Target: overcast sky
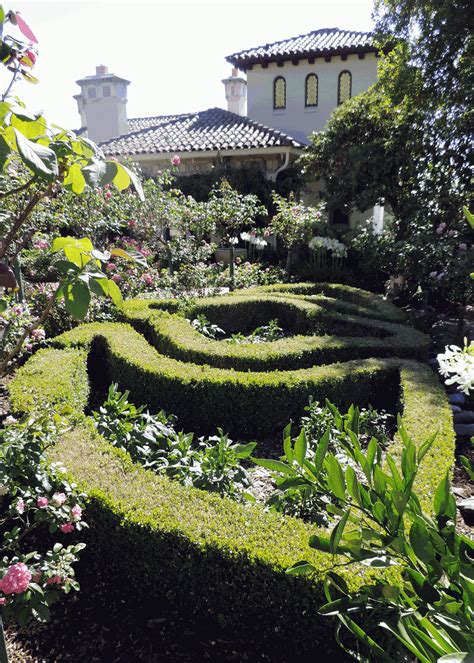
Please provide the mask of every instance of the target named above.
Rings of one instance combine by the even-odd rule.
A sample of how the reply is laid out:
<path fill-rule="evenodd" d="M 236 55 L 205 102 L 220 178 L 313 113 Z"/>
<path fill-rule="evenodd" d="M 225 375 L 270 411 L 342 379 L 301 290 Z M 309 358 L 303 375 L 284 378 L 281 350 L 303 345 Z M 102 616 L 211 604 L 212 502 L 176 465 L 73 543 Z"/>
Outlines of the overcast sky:
<path fill-rule="evenodd" d="M 4 8 L 18 10 L 38 38 L 39 57 L 33 73 L 41 80 L 37 87 L 19 82 L 14 92 L 34 110 L 43 110 L 49 120 L 67 128 L 76 128 L 80 126 L 76 103 L 72 97 L 80 91 L 74 80 L 95 73 L 95 65 L 106 64 L 110 71 L 131 81 L 128 91 L 128 117 L 190 112 L 218 106 L 226 108 L 222 79 L 230 74 L 231 67 L 225 60 L 225 56 L 237 51 L 309 32 L 318 28 L 333 27 L 364 31 L 372 28 L 371 15 L 373 0 L 316 0 L 309 2 L 294 0 L 223 0 L 207 2 L 176 0 L 172 2 L 121 2 L 105 0 L 98 2 L 67 0 L 60 2 L 18 2 L 3 0 Z M 1 68 L 1 90 L 6 88 L 6 70 Z"/>

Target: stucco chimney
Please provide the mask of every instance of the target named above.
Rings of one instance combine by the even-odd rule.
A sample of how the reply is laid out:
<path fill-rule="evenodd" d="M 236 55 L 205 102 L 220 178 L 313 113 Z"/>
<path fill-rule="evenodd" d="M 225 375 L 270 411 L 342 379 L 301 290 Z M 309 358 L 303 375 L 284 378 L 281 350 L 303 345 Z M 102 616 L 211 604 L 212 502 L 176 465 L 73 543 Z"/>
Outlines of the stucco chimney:
<path fill-rule="evenodd" d="M 108 67 L 104 65 L 96 66 L 96 74 L 76 81 L 81 89 L 81 93 L 75 96 L 81 118 L 81 128 L 87 129 L 87 136 L 97 143 L 128 133 L 127 112 L 127 87 L 131 82 L 108 72 Z"/>
<path fill-rule="evenodd" d="M 238 70 L 233 67 L 231 76 L 222 80 L 225 87 L 225 92 L 228 108 L 229 111 L 245 117 L 246 113 L 247 85 L 246 80 L 238 75 Z"/>

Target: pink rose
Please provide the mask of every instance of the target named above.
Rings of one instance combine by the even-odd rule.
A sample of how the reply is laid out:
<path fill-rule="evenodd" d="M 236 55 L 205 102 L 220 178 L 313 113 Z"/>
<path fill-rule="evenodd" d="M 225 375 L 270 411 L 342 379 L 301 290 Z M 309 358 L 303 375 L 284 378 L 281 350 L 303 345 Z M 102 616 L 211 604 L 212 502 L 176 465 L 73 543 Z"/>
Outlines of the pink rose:
<path fill-rule="evenodd" d="M 17 503 L 16 508 L 17 511 L 20 515 L 24 513 L 25 509 L 25 504 L 24 500 L 20 498 Z"/>
<path fill-rule="evenodd" d="M 449 230 L 447 234 L 448 234 L 449 237 L 452 237 L 456 234 L 454 230 Z"/>
<path fill-rule="evenodd" d="M 8 569 L 6 574 L 0 581 L 0 588 L 4 594 L 18 594 L 23 592 L 27 589 L 32 577 L 32 575 L 25 564 L 21 562 L 13 565 Z"/>
<path fill-rule="evenodd" d="M 108 264 L 107 262 L 106 269 L 109 271 L 113 271 L 117 269 L 116 263 L 110 262 Z"/>
<path fill-rule="evenodd" d="M 74 525 L 71 523 L 66 523 L 60 526 L 60 528 L 61 532 L 66 534 L 72 532 L 74 529 Z"/>
<path fill-rule="evenodd" d="M 142 280 L 148 285 L 152 285 L 153 283 L 153 277 L 152 275 L 148 273 L 144 273 L 141 277 Z"/>
<path fill-rule="evenodd" d="M 63 580 L 61 576 L 59 575 L 54 575 L 46 580 L 46 584 L 62 584 Z"/>
<path fill-rule="evenodd" d="M 44 497 L 38 497 L 37 502 L 38 509 L 39 508 L 45 508 L 48 506 L 49 502 L 48 498 Z"/>
<path fill-rule="evenodd" d="M 1 599 L 0 597 L 0 605 L 5 605 L 6 603 L 6 598 L 2 597 Z"/>
<path fill-rule="evenodd" d="M 35 341 L 40 341 L 45 339 L 45 330 L 40 328 L 41 329 L 36 329 L 32 331 L 31 335 Z"/>
<path fill-rule="evenodd" d="M 71 510 L 72 516 L 73 516 L 73 520 L 80 520 L 82 516 L 82 509 L 79 505 L 75 505 Z"/>
<path fill-rule="evenodd" d="M 108 200 L 112 197 L 112 192 L 108 191 L 107 190 L 104 194 L 105 199 Z"/>
<path fill-rule="evenodd" d="M 117 273 L 113 275 L 111 280 L 115 282 L 116 284 L 120 283 L 123 279 L 121 275 Z"/>
<path fill-rule="evenodd" d="M 52 497 L 52 501 L 56 506 L 60 506 L 66 502 L 67 498 L 66 494 L 64 493 L 54 493 Z"/>
<path fill-rule="evenodd" d="M 174 155 L 171 160 L 172 165 L 176 167 L 180 165 L 181 161 L 181 159 L 178 155 Z"/>

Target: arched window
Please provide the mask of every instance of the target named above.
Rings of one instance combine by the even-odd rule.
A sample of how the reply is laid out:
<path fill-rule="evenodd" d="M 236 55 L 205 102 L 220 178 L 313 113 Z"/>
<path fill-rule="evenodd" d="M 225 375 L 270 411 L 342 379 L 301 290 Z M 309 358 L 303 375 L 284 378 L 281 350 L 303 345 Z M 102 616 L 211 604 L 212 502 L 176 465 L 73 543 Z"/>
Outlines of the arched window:
<path fill-rule="evenodd" d="M 338 83 L 338 106 L 351 98 L 352 94 L 352 76 L 349 71 L 345 70 L 339 74 Z"/>
<path fill-rule="evenodd" d="M 318 75 L 311 73 L 306 76 L 305 83 L 305 107 L 316 107 L 318 104 Z"/>
<path fill-rule="evenodd" d="M 286 109 L 286 82 L 285 77 L 279 76 L 274 79 L 273 88 L 273 108 L 277 110 L 278 109 Z"/>

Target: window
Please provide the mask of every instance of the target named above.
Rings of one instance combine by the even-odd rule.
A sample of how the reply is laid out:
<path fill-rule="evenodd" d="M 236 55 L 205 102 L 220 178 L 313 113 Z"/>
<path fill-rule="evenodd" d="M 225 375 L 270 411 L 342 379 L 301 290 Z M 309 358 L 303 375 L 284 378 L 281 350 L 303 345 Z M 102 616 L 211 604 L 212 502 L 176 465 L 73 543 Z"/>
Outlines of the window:
<path fill-rule="evenodd" d="M 94 88 L 88 88 L 88 98 L 96 98 L 96 89 Z"/>
<path fill-rule="evenodd" d="M 275 110 L 282 109 L 286 109 L 286 81 L 284 77 L 279 76 L 274 79 L 273 88 L 273 107 Z"/>
<path fill-rule="evenodd" d="M 341 72 L 338 79 L 338 106 L 351 98 L 352 94 L 352 76 L 350 72 L 346 70 Z"/>
<path fill-rule="evenodd" d="M 306 76 L 305 83 L 305 107 L 316 107 L 318 104 L 318 76 L 315 74 L 310 74 Z"/>
<path fill-rule="evenodd" d="M 104 87 L 103 88 L 103 97 L 110 97 L 111 95 L 111 90 L 110 86 L 106 86 Z"/>

